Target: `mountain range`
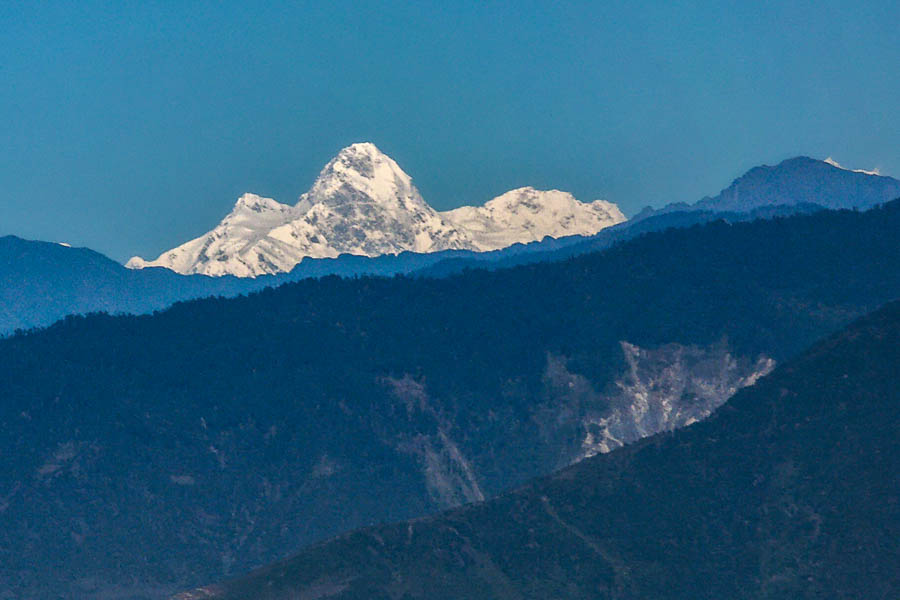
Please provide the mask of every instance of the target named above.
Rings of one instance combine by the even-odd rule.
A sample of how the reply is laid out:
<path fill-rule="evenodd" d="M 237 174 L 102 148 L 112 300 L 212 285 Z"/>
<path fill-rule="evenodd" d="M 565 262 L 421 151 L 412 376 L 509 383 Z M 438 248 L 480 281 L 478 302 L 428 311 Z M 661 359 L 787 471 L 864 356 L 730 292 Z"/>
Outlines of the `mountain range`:
<path fill-rule="evenodd" d="M 499 249 L 517 243 L 538 241 L 548 236 L 590 235 L 626 219 L 616 205 L 600 200 L 584 204 L 570 194 L 556 190 L 540 191 L 527 187 L 510 191 L 479 207 L 466 206 L 440 213 L 428 205 L 400 166 L 371 143 L 358 143 L 344 148 L 325 166 L 311 188 L 292 206 L 252 194 L 243 195 L 222 222 L 207 234 L 165 252 L 152 262 L 134 256 L 127 264 L 133 269 L 159 265 L 183 274 L 232 275 L 247 277 L 286 272 L 306 258 L 336 257 L 341 254 L 372 256 L 410 251 L 424 253 L 455 249 L 482 251 Z"/>
<path fill-rule="evenodd" d="M 484 205 L 437 213 L 424 202 L 405 172 L 369 143 L 343 149 L 295 206 L 247 194 L 213 232 L 165 255 L 169 268 L 127 268 L 89 249 L 0 237 L 0 334 L 31 327 L 0 342 L 0 598 L 153 599 L 239 575 L 300 550 L 298 557 L 224 584 L 209 585 L 183 597 L 567 597 L 852 597 L 889 597 L 896 586 L 886 568 L 897 556 L 890 528 L 867 528 L 864 514 L 895 520 L 895 421 L 874 418 L 894 396 L 884 390 L 895 363 L 896 305 L 795 361 L 807 346 L 900 295 L 900 199 L 900 181 L 803 157 L 752 169 L 714 198 L 645 211 L 628 221 L 608 202 L 582 203 L 562 191 L 514 190 Z M 869 464 L 854 447 L 876 453 Z M 811 466 L 814 452 L 823 457 L 820 471 Z"/>
<path fill-rule="evenodd" d="M 236 298 L 212 298 L 183 303 L 153 315 L 70 317 L 46 329 L 0 340 L 0 513 L 0 597 L 155 598 L 239 574 L 356 527 L 412 518 L 492 497 L 589 456 L 702 420 L 738 390 L 757 384 L 773 368 L 851 320 L 900 295 L 900 203 L 864 211 L 833 211 L 736 223 L 721 220 L 648 234 L 576 257 L 494 271 L 474 270 L 446 278 L 312 278 Z"/>
<path fill-rule="evenodd" d="M 771 167 L 757 167 L 734 182 L 728 189 L 742 189 L 741 197 L 752 210 L 723 211 L 714 203 L 693 204 L 675 203 L 662 209 L 646 210 L 633 219 L 603 229 L 592 236 L 573 235 L 514 245 L 495 251 L 448 250 L 428 253 L 403 252 L 372 257 L 344 254 L 334 258 L 305 258 L 288 273 L 245 278 L 227 276 L 181 275 L 164 268 L 129 269 L 89 249 L 65 247 L 59 244 L 21 240 L 10 235 L 0 240 L 0 336 L 21 329 L 46 326 L 67 315 L 97 312 L 142 314 L 167 307 L 174 302 L 209 296 L 233 296 L 312 277 L 410 274 L 440 278 L 469 269 L 497 269 L 538 262 L 556 261 L 600 250 L 647 233 L 674 227 L 686 227 L 723 218 L 731 223 L 821 210 L 824 203 L 834 207 L 867 209 L 882 198 L 900 197 L 900 182 L 893 178 L 850 171 L 814 159 L 796 158 Z M 289 208 L 274 202 L 257 204 L 245 196 L 236 213 L 246 212 L 251 221 L 265 212 L 264 206 Z M 240 219 L 235 219 L 224 238 L 237 240 Z M 490 210 L 491 203 L 479 209 L 459 209 L 458 220 L 465 220 L 464 213 Z M 778 182 L 778 195 L 766 182 Z M 781 203 L 768 205 L 767 200 Z"/>

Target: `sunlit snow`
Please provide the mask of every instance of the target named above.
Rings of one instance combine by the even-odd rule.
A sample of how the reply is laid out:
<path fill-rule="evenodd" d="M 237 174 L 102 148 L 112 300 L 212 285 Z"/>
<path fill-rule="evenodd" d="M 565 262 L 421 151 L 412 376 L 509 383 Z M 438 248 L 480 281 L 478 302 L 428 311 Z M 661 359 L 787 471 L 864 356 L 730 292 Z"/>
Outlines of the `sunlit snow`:
<path fill-rule="evenodd" d="M 527 187 L 508 192 L 479 207 L 467 206 L 444 212 L 436 211 L 424 201 L 408 174 L 372 143 L 359 143 L 346 147 L 324 167 L 312 187 L 292 206 L 252 194 L 242 195 L 231 212 L 212 231 L 160 255 L 151 262 L 135 256 L 126 265 L 131 268 L 165 267 L 180 273 L 248 277 L 289 271 L 305 257 L 324 258 L 347 254 L 374 256 L 410 251 L 424 253 L 453 249 L 484 251 L 540 240 L 547 236 L 590 235 L 626 219 L 616 205 L 605 201 L 581 202 L 568 193 L 556 190 L 542 191 Z"/>

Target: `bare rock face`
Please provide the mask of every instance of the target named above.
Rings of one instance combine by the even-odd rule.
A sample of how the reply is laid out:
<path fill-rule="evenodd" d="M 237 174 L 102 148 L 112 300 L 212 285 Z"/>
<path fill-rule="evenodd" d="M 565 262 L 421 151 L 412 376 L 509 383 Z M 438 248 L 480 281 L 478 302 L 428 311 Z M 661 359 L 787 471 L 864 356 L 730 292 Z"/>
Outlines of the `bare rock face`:
<path fill-rule="evenodd" d="M 753 358 L 733 356 L 725 342 L 704 348 L 673 343 L 650 349 L 642 348 L 627 342 L 621 342 L 626 368 L 603 392 L 597 392 L 587 379 L 568 370 L 562 357 L 549 356 L 544 377 L 547 403 L 540 418 L 546 438 L 569 444 L 560 446 L 560 466 L 611 450 L 648 436 L 686 426 L 705 418 L 742 388 L 752 385 L 775 368 L 775 361 L 767 356 Z"/>
<path fill-rule="evenodd" d="M 616 205 L 603 201 L 582 203 L 566 192 L 522 188 L 508 192 L 480 207 L 466 207 L 444 212 L 436 211 L 424 201 L 408 174 L 372 143 L 357 143 L 345 148 L 325 166 L 310 190 L 293 206 L 251 194 L 242 195 L 232 212 L 210 232 L 164 253 L 151 262 L 135 256 L 127 264 L 130 268 L 163 267 L 185 274 L 228 275 L 248 277 L 289 271 L 305 257 L 328 258 L 344 254 L 375 256 L 408 251 L 426 253 L 452 249 L 493 250 L 521 242 L 532 242 L 548 236 L 590 235 L 626 219 Z"/>
<path fill-rule="evenodd" d="M 586 431 L 582 444 L 581 458 L 607 452 L 638 439 L 664 431 L 670 431 L 704 419 L 742 388 L 752 385 L 775 368 L 775 360 L 765 356 L 752 359 L 733 356 L 725 344 L 708 348 L 670 344 L 654 349 L 644 349 L 623 341 L 621 345 L 628 367 L 627 371 L 616 382 L 606 397 L 609 407 L 606 411 L 588 413 L 583 421 Z"/>
<path fill-rule="evenodd" d="M 775 360 L 763 355 L 753 358 L 734 355 L 725 341 L 706 347 L 670 343 L 654 348 L 645 348 L 623 341 L 620 345 L 626 367 L 600 392 L 587 377 L 569 371 L 564 358 L 548 354 L 544 375 L 544 401 L 536 406 L 529 419 L 538 425 L 539 439 L 534 439 L 536 456 L 561 467 L 665 431 L 671 431 L 703 420 L 742 388 L 752 385 L 775 368 Z M 419 465 L 429 496 L 436 507 L 449 508 L 484 499 L 488 496 L 483 490 L 483 460 L 467 455 L 467 438 L 455 437 L 461 433 L 442 401 L 430 396 L 425 384 L 407 374 L 400 378 L 384 378 L 381 382 L 391 393 L 397 404 L 391 431 L 385 432 L 384 441 L 401 453 L 414 458 Z"/>
<path fill-rule="evenodd" d="M 478 482 L 478 478 L 472 465 L 451 437 L 453 425 L 429 397 L 423 384 L 407 375 L 400 379 L 386 378 L 383 382 L 390 387 L 393 395 L 403 406 L 407 418 L 426 422 L 426 427 L 421 425 L 401 435 L 395 435 L 396 447 L 400 452 L 414 456 L 420 464 L 428 494 L 437 507 L 448 508 L 471 502 L 484 500 L 485 496 Z"/>

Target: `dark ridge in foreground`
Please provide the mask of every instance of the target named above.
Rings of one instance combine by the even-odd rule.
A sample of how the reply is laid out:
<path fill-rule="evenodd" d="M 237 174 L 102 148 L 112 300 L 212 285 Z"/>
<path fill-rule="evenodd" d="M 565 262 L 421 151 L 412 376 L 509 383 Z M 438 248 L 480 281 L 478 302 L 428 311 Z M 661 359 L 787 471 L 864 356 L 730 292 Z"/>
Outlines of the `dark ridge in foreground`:
<path fill-rule="evenodd" d="M 224 600 L 284 600 L 296 598 L 363 599 L 542 599 L 853 598 L 900 598 L 900 392 L 895 375 L 900 371 L 900 303 L 894 303 L 823 342 L 752 387 L 743 390 L 708 420 L 586 461 L 499 498 L 426 519 L 358 531 L 308 549 L 293 558 L 231 582 L 180 596 Z"/>

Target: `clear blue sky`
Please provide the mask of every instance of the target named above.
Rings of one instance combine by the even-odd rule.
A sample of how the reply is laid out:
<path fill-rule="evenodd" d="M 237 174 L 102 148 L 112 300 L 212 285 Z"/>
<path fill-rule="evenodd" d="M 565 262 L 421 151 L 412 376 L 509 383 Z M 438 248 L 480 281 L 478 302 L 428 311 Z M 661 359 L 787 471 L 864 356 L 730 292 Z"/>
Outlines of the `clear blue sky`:
<path fill-rule="evenodd" d="M 258 3 L 254 2 L 0 2 L 0 233 L 90 246 L 122 261 L 133 254 L 153 256 L 211 228 L 245 190 L 293 203 L 337 150 L 353 141 L 373 141 L 409 171 L 428 202 L 440 209 L 483 202 L 510 188 L 526 185 L 569 190 L 581 199 L 604 198 L 618 203 L 628 215 L 646 205 L 695 200 L 718 191 L 747 168 L 799 154 L 830 156 L 853 168 L 879 167 L 885 174 L 900 174 L 900 2 L 643 2 L 513 2 Z"/>

